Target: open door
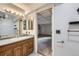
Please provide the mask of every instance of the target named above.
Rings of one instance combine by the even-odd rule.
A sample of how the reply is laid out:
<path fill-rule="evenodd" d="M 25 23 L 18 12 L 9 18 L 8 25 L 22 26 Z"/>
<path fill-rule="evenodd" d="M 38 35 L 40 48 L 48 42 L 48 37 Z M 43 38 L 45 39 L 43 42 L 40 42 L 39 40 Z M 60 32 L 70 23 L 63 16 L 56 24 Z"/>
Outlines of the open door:
<path fill-rule="evenodd" d="M 38 44 L 37 48 L 38 46 L 38 51 L 37 52 L 42 55 L 47 56 L 51 56 L 52 54 L 52 22 L 51 24 L 52 18 L 52 8 L 48 8 L 48 9 L 42 11 L 38 13 L 37 14 L 38 28 L 38 40 L 37 41 L 38 43 L 37 46 Z"/>

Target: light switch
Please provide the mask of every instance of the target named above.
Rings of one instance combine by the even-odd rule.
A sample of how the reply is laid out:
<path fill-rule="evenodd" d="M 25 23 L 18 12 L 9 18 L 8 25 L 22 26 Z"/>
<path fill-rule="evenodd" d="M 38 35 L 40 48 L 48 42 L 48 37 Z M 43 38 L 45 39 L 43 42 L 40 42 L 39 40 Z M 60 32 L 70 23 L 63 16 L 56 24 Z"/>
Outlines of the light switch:
<path fill-rule="evenodd" d="M 60 30 L 56 30 L 56 34 L 60 34 L 61 33 Z"/>

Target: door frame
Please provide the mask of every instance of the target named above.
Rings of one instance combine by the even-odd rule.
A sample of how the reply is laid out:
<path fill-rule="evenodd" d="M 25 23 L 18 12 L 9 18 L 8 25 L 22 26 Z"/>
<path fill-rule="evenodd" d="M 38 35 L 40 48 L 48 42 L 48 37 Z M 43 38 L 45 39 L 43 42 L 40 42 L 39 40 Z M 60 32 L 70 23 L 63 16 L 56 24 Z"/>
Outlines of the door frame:
<path fill-rule="evenodd" d="M 54 15 L 52 15 L 51 19 L 52 17 L 51 22 L 53 23 L 51 23 L 52 35 L 52 48 L 51 46 L 52 50 L 52 55 L 54 55 L 54 51 L 53 53 L 54 49 L 54 33 L 53 35 L 54 31 L 53 33 L 54 29 L 53 30 L 54 26 Z M 36 30 L 37 34 L 37 54 L 38 52 L 38 18 L 37 18 L 36 22 L 37 20 L 37 32 Z M 55 12 L 53 11 L 54 9 L 53 10 L 54 6 L 53 3 L 51 8 L 52 10 L 52 14 Z M 37 13 L 41 12 L 42 11 L 47 10 L 45 9 L 43 10 L 42 10 L 38 12 L 37 11 L 36 16 L 38 16 Z M 46 56 L 44 54 L 40 53 L 41 55 Z M 46 8 L 49 9 L 50 9 L 50 7 Z"/>

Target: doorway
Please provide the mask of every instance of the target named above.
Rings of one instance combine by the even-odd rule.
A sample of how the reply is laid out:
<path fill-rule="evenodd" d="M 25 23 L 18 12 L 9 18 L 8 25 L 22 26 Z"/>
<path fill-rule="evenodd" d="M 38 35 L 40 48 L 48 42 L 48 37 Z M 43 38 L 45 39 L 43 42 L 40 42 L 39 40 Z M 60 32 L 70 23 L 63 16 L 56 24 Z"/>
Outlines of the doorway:
<path fill-rule="evenodd" d="M 41 54 L 42 55 L 47 56 L 51 56 L 52 54 L 52 8 L 48 8 L 48 9 L 42 11 L 38 13 L 37 14 L 37 19 L 38 31 L 38 35 L 37 38 L 38 36 L 37 43 L 37 52 Z"/>

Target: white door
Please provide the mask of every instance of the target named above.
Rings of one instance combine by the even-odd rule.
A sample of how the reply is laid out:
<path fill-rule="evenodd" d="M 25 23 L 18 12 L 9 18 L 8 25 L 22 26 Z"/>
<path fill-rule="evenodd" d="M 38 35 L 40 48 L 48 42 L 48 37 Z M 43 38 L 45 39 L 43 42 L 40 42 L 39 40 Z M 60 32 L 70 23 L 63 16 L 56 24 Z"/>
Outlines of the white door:
<path fill-rule="evenodd" d="M 69 37 L 69 35 L 68 35 L 68 27 L 69 25 L 68 25 L 68 21 L 66 21 L 65 19 L 64 20 L 58 21 L 58 20 L 55 20 L 55 25 L 54 26 L 55 28 L 54 29 L 55 29 L 55 34 L 54 34 L 54 55 L 57 55 L 60 56 L 61 55 L 61 56 L 79 56 L 79 52 L 78 51 L 79 51 L 79 36 L 78 36 L 79 35 L 79 32 L 76 32 L 76 33 L 71 33 L 73 35 L 74 34 L 74 36 L 71 36 Z M 56 33 L 56 30 L 60 30 L 60 33 Z M 77 36 L 75 36 L 76 34 L 78 34 Z M 76 40 L 74 41 L 74 40 Z"/>
<path fill-rule="evenodd" d="M 55 35 L 54 42 L 54 54 L 55 56 L 59 56 L 68 55 L 69 54 L 67 50 L 67 44 L 66 46 L 67 42 L 67 41 L 63 39 L 62 35 L 61 34 L 57 35 L 59 34 Z"/>
<path fill-rule="evenodd" d="M 56 35 L 55 37 L 54 44 L 54 48 L 55 46 L 54 51 L 54 55 L 56 55 L 61 56 L 59 55 L 64 56 L 79 56 L 79 41 L 76 40 L 79 40 L 79 36 L 70 36 L 68 41 L 68 37 L 63 39 L 62 41 L 62 38 L 64 38 L 60 35 Z"/>
<path fill-rule="evenodd" d="M 60 55 L 63 56 L 64 55 L 64 56 L 67 56 L 67 55 L 70 56 L 71 55 L 77 56 L 78 55 L 79 56 L 79 42 L 73 42 L 68 40 L 68 31 L 67 30 L 68 30 L 68 27 L 69 25 L 68 25 L 69 20 L 71 20 L 72 17 L 74 17 L 74 15 L 73 14 L 77 15 L 75 13 L 75 11 L 77 8 L 76 7 L 77 5 L 76 4 L 62 4 L 55 6 L 55 8 L 54 8 L 54 30 L 55 30 L 55 34 L 54 34 L 54 55 Z M 74 36 L 70 38 L 72 40 L 76 39 L 79 40 L 79 37 L 78 36 L 76 37 L 76 36 Z M 56 30 L 60 30 L 60 34 L 56 34 Z M 72 10 L 74 11 L 72 12 Z M 79 5 L 78 6 L 79 6 Z M 53 28 L 53 27 L 52 28 Z"/>

